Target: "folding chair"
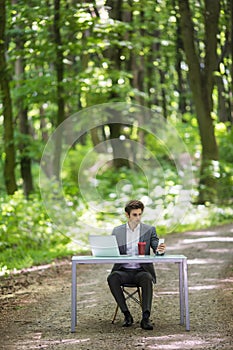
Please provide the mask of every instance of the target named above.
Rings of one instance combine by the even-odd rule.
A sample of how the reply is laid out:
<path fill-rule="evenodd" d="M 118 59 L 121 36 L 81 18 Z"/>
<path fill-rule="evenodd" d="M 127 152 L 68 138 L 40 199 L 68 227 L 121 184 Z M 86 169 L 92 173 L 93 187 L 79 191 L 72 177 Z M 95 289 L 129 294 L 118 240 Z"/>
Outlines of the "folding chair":
<path fill-rule="evenodd" d="M 131 299 L 141 306 L 142 308 L 142 300 L 141 291 L 139 286 L 135 284 L 125 284 L 121 286 L 122 290 L 125 295 L 125 299 Z M 112 324 L 114 323 L 116 318 L 119 307 L 118 304 L 117 304 L 114 315 L 112 320 Z M 127 289 L 128 288 L 134 288 L 134 291 L 129 292 Z M 138 296 L 138 298 L 134 295 L 137 294 Z"/>

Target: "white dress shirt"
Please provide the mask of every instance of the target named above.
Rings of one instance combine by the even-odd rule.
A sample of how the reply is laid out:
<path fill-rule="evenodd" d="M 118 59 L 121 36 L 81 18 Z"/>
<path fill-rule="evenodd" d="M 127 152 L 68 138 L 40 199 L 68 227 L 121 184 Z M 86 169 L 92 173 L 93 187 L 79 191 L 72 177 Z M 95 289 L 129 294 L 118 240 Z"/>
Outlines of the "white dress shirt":
<path fill-rule="evenodd" d="M 138 244 L 140 236 L 140 224 L 138 224 L 134 230 L 133 229 L 132 231 L 127 222 L 126 227 L 126 237 L 127 251 L 126 249 L 127 255 L 132 256 L 138 255 Z M 140 264 L 136 263 L 128 263 L 124 264 L 125 269 L 126 268 L 135 269 L 140 267 Z"/>

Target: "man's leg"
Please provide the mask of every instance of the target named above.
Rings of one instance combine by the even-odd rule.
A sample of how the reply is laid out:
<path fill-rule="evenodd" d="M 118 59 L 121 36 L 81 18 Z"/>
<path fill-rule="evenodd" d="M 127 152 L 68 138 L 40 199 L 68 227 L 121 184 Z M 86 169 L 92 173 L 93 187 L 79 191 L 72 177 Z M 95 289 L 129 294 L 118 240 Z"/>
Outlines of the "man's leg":
<path fill-rule="evenodd" d="M 152 301 L 153 293 L 153 288 L 152 277 L 149 272 L 143 271 L 139 271 L 136 276 L 135 281 L 142 289 L 142 311 L 144 312 L 148 311 L 150 314 L 151 310 Z"/>
<path fill-rule="evenodd" d="M 129 310 L 128 309 L 123 292 L 121 287 L 122 283 L 129 283 L 128 276 L 127 272 L 123 271 L 113 271 L 108 277 L 107 279 L 110 290 L 122 312 L 124 313 Z"/>
<path fill-rule="evenodd" d="M 142 288 L 142 314 L 141 327 L 144 329 L 148 330 L 152 330 L 154 328 L 153 327 L 149 320 L 151 309 L 153 293 L 153 288 L 152 277 L 149 272 L 143 271 L 142 272 L 138 272 L 135 278 L 136 283 Z"/>
<path fill-rule="evenodd" d="M 123 325 L 123 327 L 128 327 L 132 325 L 133 323 L 133 319 L 131 315 L 127 306 L 124 294 L 122 290 L 121 285 L 124 283 L 130 283 L 130 277 L 128 273 L 124 271 L 114 271 L 108 276 L 107 280 L 112 294 L 125 317 Z"/>

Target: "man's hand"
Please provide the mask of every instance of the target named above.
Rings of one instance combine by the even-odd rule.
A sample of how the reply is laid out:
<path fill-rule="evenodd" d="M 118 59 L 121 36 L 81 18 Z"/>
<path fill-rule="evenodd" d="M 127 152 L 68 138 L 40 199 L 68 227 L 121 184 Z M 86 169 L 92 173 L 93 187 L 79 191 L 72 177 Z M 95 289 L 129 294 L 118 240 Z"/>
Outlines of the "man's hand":
<path fill-rule="evenodd" d="M 158 252 L 158 254 L 164 254 L 166 250 L 166 244 L 165 243 L 161 243 L 157 248 L 156 252 Z"/>

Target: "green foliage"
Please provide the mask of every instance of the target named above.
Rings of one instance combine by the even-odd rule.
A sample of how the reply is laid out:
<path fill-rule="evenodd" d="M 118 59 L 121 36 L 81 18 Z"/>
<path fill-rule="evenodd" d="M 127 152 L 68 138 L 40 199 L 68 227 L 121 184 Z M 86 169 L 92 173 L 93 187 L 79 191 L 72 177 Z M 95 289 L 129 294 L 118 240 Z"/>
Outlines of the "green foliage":
<path fill-rule="evenodd" d="M 90 138 L 87 138 L 84 145 L 77 144 L 72 148 L 69 151 L 66 157 L 62 168 L 61 177 L 63 181 L 63 185 L 64 191 L 68 196 L 72 196 L 72 200 L 75 201 L 79 194 L 79 179 L 78 179 L 80 168 L 84 159 L 85 159 L 85 163 L 87 167 L 94 163 L 97 158 L 97 154 L 94 152 L 90 152 L 93 150 L 93 146 L 91 142 Z M 88 153 L 88 158 L 87 156 Z"/>
<path fill-rule="evenodd" d="M 124 192 L 131 193 L 132 198 L 138 196 L 138 190 L 142 192 L 147 193 L 148 184 L 147 180 L 142 171 L 138 166 L 132 170 L 125 167 L 123 167 L 113 172 L 110 166 L 106 171 L 102 171 L 98 172 L 96 178 L 98 182 L 97 189 L 103 200 L 113 200 L 118 197 L 121 192 L 126 193 Z"/>
<path fill-rule="evenodd" d="M 0 254 L 1 258 L 0 265 L 0 271 L 6 271 L 14 269 L 19 269 L 41 263 L 50 261 L 58 257 L 67 256 L 70 252 L 67 247 L 70 239 L 58 232 L 55 225 L 51 221 L 47 215 L 43 204 L 39 195 L 35 194 L 27 201 L 23 195 L 20 191 L 11 196 L 1 198 L 0 225 Z"/>

